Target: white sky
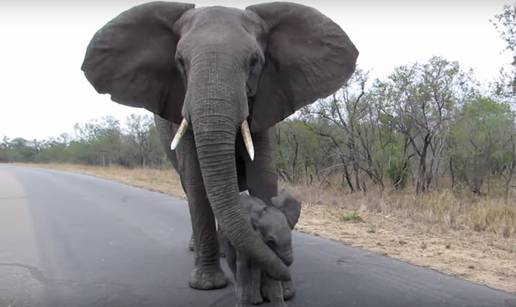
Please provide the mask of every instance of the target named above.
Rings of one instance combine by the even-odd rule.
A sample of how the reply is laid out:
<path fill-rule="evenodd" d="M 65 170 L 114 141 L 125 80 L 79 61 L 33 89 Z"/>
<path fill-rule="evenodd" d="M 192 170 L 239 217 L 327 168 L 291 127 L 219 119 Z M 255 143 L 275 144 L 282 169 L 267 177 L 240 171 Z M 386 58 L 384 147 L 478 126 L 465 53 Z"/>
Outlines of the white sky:
<path fill-rule="evenodd" d="M 131 113 L 147 113 L 140 110 L 116 104 L 110 100 L 108 95 L 99 95 L 87 81 L 80 69 L 86 47 L 94 33 L 108 21 L 127 8 L 146 1 L 125 0 L 121 1 L 72 1 L 2 0 L 0 4 L 0 137 L 45 138 L 72 131 L 73 124 L 111 114 L 122 121 Z M 317 8 L 336 22 L 345 30 L 360 51 L 358 63 L 362 68 L 371 70 L 374 77 L 384 77 L 396 66 L 415 61 L 425 61 L 433 55 L 440 55 L 452 60 L 457 60 L 466 68 L 473 68 L 479 81 L 486 82 L 495 78 L 501 66 L 511 62 L 510 54 L 501 54 L 505 44 L 489 21 L 506 4 L 510 4 L 512 0 L 400 0 L 392 1 L 370 0 L 302 0 L 297 2 Z M 203 0 L 195 2 L 198 6 L 219 5 L 243 8 L 258 1 Z"/>

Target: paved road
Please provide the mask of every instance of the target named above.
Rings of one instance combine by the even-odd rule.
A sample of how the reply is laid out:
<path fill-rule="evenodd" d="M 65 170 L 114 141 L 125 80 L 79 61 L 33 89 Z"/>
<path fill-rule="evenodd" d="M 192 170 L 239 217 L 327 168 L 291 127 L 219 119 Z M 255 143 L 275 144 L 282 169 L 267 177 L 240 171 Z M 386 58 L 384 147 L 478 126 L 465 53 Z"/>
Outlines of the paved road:
<path fill-rule="evenodd" d="M 186 248 L 190 232 L 186 204 L 182 201 L 157 193 L 87 176 L 62 172 L 0 165 L 0 307 L 36 306 L 41 307 L 131 307 L 234 306 L 233 287 L 214 291 L 198 291 L 188 288 L 187 281 L 192 265 L 192 256 Z M 516 307 L 516 296 L 471 283 L 445 275 L 323 239 L 297 233 L 293 236 L 296 259 L 292 274 L 299 294 L 288 306 L 361 306 L 401 307 L 406 306 L 454 306 Z"/>

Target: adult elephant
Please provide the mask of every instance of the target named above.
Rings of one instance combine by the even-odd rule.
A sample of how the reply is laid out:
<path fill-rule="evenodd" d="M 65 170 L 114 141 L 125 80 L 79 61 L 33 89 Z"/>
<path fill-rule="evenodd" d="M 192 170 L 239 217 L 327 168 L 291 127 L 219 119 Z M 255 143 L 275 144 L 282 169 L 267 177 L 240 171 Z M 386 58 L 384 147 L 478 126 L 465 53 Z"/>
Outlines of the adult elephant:
<path fill-rule="evenodd" d="M 193 4 L 154 2 L 134 7 L 116 17 L 97 32 L 88 46 L 82 68 L 87 78 L 99 93 L 109 93 L 114 101 L 131 106 L 142 107 L 156 114 L 179 130 L 174 142 L 181 181 L 187 194 L 196 246 L 196 259 L 190 282 L 191 288 L 212 289 L 225 286 L 227 281 L 220 267 L 215 219 L 234 247 L 254 260 L 274 279 L 290 280 L 290 270 L 258 236 L 244 217 L 238 204 L 239 190 L 248 189 L 251 194 L 267 201 L 277 194 L 277 178 L 274 167 L 270 127 L 302 107 L 332 93 L 348 79 L 354 70 L 358 51 L 340 27 L 315 9 L 292 3 L 269 3 L 250 6 L 244 10 L 222 7 L 207 7 L 195 9 Z"/>

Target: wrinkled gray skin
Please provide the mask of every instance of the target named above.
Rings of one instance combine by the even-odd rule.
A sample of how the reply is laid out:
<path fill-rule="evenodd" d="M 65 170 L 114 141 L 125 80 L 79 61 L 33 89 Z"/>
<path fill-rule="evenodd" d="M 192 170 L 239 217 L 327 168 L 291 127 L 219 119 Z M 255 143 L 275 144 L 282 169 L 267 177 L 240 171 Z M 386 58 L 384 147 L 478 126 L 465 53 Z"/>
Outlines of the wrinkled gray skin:
<path fill-rule="evenodd" d="M 258 198 L 242 194 L 239 202 L 251 224 L 257 233 L 285 264 L 290 265 L 293 261 L 291 231 L 297 222 L 301 208 L 300 203 L 287 192 L 283 191 L 277 196 L 271 199 L 272 206 L 268 206 Z M 273 279 L 266 274 L 246 255 L 235 250 L 221 231 L 220 236 L 222 249 L 225 253 L 228 264 L 234 274 L 237 298 L 237 307 L 244 306 L 250 306 L 262 303 L 264 298 L 270 301 L 274 307 L 285 307 L 284 297 L 289 298 L 293 296 L 293 289 L 288 285 L 284 290 L 281 282 Z"/>
<path fill-rule="evenodd" d="M 262 199 L 269 199 L 277 193 L 277 177 L 274 166 L 270 127 L 302 107 L 337 90 L 350 76 L 354 70 L 358 51 L 341 28 L 315 9 L 291 3 L 268 3 L 251 6 L 244 10 L 221 7 L 194 8 L 192 4 L 155 2 L 137 6 L 119 15 L 97 32 L 88 46 L 82 68 L 86 77 L 99 93 L 108 93 L 114 101 L 131 106 L 142 107 L 177 125 L 184 117 L 189 123 L 189 128 L 176 149 L 177 166 L 188 200 L 195 244 L 195 264 L 190 281 L 190 287 L 201 289 L 213 289 L 226 286 L 227 281 L 220 267 L 215 218 L 235 248 L 249 257 L 272 277 L 279 280 L 290 280 L 290 270 L 253 230 L 238 206 L 239 190 L 248 189 L 251 194 Z M 255 160 L 251 161 L 243 149 L 239 128 L 245 118 L 249 122 L 255 148 Z"/>

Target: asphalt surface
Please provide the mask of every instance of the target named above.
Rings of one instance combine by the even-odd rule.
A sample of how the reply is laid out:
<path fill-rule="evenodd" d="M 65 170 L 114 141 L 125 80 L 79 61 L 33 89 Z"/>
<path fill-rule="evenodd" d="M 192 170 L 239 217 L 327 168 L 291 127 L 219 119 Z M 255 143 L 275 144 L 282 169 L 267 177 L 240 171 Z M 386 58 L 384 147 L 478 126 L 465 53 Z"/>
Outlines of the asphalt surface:
<path fill-rule="evenodd" d="M 0 165 L 0 307 L 36 306 L 41 307 L 109 307 L 234 306 L 235 301 L 232 284 L 223 290 L 201 291 L 190 289 L 187 284 L 192 265 L 192 254 L 187 250 L 190 228 L 186 203 L 165 195 L 83 175 L 54 171 Z M 377 306 L 388 307 L 419 306 L 423 307 L 454 306 L 516 307 L 516 296 L 465 281 L 427 269 L 410 265 L 365 251 L 297 232 L 293 237 L 295 249 L 295 261 L 292 269 L 297 295 L 288 306 Z"/>

